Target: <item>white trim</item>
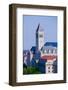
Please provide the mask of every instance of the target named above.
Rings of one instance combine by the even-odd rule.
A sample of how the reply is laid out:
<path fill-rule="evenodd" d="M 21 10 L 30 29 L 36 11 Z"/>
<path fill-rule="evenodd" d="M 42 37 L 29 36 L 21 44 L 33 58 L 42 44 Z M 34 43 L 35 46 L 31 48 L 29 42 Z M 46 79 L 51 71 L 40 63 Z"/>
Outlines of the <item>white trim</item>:
<path fill-rule="evenodd" d="M 63 80 L 63 71 L 64 73 L 63 68 L 63 27 L 64 29 L 63 24 L 63 11 L 53 10 L 47 10 L 35 9 L 31 9 L 23 8 L 25 9 L 22 8 L 18 8 L 17 11 L 17 74 L 16 72 L 17 77 L 16 75 L 17 79 L 16 78 L 17 82 L 31 82 L 40 81 L 44 81 L 59 80 Z M 22 73 L 23 65 L 22 67 L 23 61 L 22 63 L 23 59 L 22 61 L 23 57 L 22 59 L 23 55 L 22 56 L 23 45 L 23 40 L 22 42 L 23 38 L 23 25 L 22 27 L 23 23 L 23 17 L 22 19 L 23 14 L 30 15 L 42 15 L 57 16 L 58 18 L 58 29 L 57 27 L 58 31 L 57 30 L 58 34 L 58 73 L 56 74 L 45 74 L 35 75 L 37 74 L 31 75 L 23 75 Z"/>

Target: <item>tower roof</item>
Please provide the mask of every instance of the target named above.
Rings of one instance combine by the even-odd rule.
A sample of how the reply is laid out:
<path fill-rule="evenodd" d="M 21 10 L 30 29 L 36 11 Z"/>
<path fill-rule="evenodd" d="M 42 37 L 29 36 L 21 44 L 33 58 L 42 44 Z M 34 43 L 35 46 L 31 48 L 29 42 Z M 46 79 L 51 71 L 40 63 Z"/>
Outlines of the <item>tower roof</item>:
<path fill-rule="evenodd" d="M 39 22 L 36 32 L 41 31 L 43 31 L 43 29 L 40 24 Z"/>

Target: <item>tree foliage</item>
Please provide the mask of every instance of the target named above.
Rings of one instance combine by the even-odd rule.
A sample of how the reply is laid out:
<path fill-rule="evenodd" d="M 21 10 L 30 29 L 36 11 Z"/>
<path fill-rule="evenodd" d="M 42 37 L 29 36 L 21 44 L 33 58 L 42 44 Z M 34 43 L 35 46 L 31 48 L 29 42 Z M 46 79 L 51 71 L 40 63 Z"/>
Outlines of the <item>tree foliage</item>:
<path fill-rule="evenodd" d="M 42 73 L 37 69 L 39 68 L 33 67 L 29 66 L 31 67 L 23 68 L 23 74 L 37 74 Z"/>

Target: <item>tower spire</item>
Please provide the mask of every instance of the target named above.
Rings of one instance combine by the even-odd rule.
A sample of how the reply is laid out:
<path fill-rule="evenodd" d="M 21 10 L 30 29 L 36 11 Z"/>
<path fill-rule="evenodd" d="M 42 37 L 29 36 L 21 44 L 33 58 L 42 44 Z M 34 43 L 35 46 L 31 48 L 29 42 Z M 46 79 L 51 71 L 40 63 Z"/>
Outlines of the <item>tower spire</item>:
<path fill-rule="evenodd" d="M 40 24 L 39 22 L 36 32 L 38 32 L 40 25 Z"/>
<path fill-rule="evenodd" d="M 43 31 L 43 28 L 42 28 L 40 23 L 39 22 L 36 32 L 41 31 Z"/>

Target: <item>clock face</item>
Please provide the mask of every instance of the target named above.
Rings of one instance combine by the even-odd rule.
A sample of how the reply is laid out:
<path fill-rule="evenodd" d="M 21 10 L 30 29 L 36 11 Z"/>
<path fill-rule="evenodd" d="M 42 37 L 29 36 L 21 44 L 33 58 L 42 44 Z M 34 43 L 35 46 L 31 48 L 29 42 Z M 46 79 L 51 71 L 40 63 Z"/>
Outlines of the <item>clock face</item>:
<path fill-rule="evenodd" d="M 43 37 L 43 35 L 39 35 L 39 37 Z"/>

